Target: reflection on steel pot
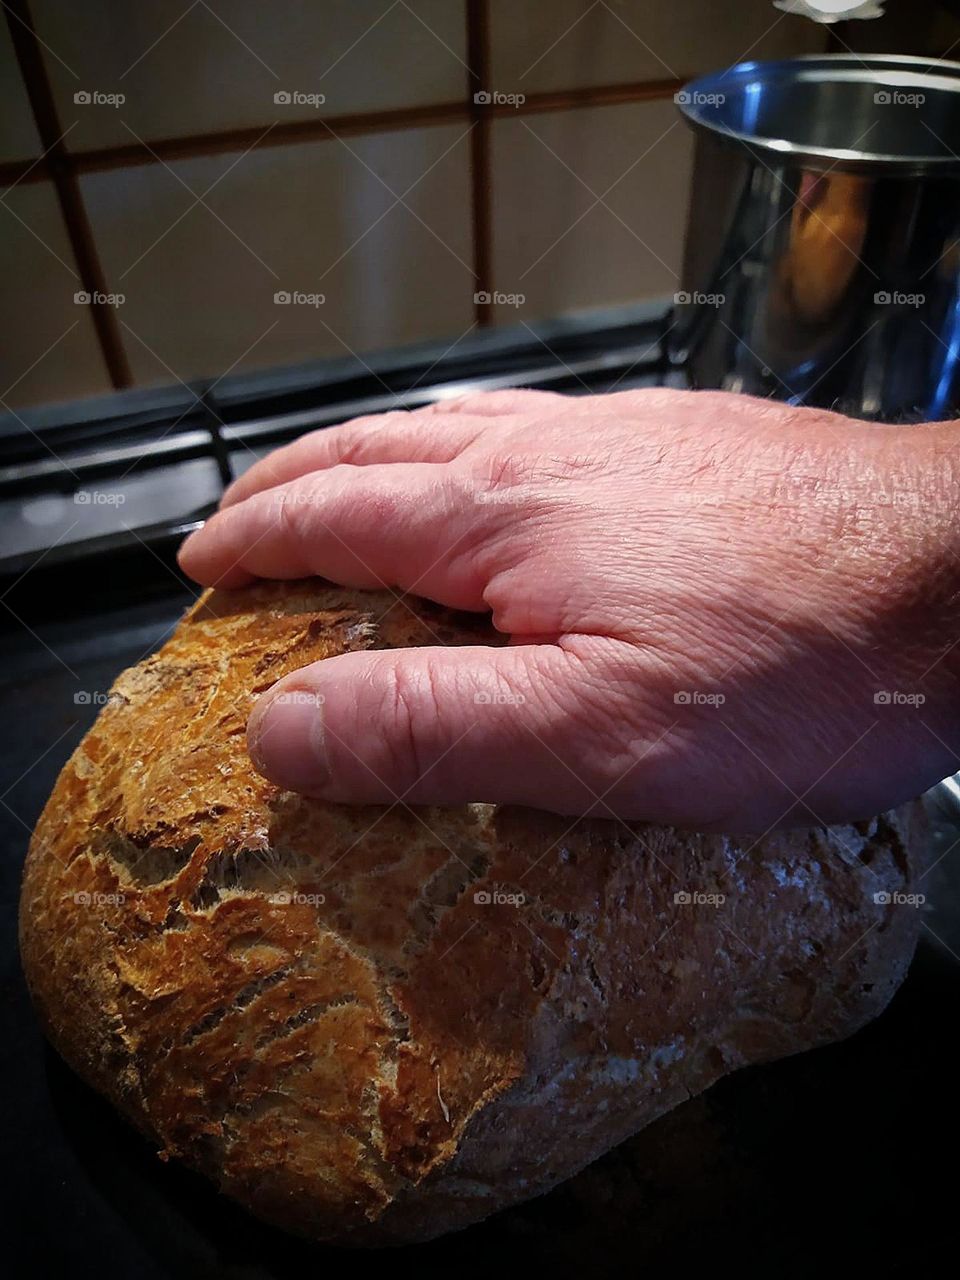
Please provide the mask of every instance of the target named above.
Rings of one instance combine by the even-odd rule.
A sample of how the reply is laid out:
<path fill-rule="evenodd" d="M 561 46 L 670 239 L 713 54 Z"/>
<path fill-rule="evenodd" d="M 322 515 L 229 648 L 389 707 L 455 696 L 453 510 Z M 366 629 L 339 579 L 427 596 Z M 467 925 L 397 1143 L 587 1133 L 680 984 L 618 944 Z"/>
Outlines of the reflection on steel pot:
<path fill-rule="evenodd" d="M 695 81 L 677 96 L 679 107 L 698 133 L 693 195 L 681 292 L 676 295 L 670 346 L 673 358 L 686 364 L 693 385 L 733 389 L 885 420 L 922 420 L 953 416 L 960 403 L 960 64 L 904 57 L 832 55 L 768 63 L 746 63 Z"/>

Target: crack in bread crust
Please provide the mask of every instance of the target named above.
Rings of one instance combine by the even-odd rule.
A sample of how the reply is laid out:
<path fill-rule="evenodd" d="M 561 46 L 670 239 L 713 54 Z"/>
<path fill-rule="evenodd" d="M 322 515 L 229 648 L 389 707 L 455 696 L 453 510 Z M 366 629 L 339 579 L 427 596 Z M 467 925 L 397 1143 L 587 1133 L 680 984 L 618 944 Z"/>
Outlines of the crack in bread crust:
<path fill-rule="evenodd" d="M 157 655 L 120 676 L 96 723 L 65 767 L 35 832 L 24 878 L 20 929 L 25 969 L 46 1032 L 65 1058 L 159 1145 L 201 1171 L 263 1218 L 314 1237 L 366 1245 L 428 1238 L 546 1189 L 728 1071 L 848 1035 L 883 1008 L 907 969 L 917 931 L 917 912 L 873 896 L 908 891 L 924 832 L 913 806 L 854 827 L 770 835 L 750 847 L 722 837 L 588 819 L 575 824 L 534 811 L 480 805 L 404 812 L 336 806 L 280 792 L 255 773 L 246 754 L 244 727 L 256 694 L 301 665 L 352 649 L 503 642 L 486 620 L 380 592 L 356 592 L 309 580 L 205 595 Z M 675 901 L 676 888 L 724 885 L 723 906 L 693 908 Z"/>

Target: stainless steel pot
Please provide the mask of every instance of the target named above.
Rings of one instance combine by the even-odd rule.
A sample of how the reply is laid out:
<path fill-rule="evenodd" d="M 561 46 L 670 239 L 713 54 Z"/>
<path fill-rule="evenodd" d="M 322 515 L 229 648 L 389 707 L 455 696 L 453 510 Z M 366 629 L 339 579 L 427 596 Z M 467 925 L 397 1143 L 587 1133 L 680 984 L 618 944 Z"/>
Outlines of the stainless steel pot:
<path fill-rule="evenodd" d="M 672 358 L 684 364 L 694 385 L 732 389 L 884 420 L 930 420 L 954 415 L 960 404 L 960 64 L 897 56 L 831 55 L 743 65 L 693 81 L 678 97 L 681 111 L 698 133 L 693 191 L 682 284 L 668 341 Z"/>

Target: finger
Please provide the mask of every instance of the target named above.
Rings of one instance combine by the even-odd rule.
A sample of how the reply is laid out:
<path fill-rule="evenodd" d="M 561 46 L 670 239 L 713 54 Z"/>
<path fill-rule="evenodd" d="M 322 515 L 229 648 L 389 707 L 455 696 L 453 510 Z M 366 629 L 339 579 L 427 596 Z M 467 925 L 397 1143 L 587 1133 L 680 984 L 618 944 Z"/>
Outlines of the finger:
<path fill-rule="evenodd" d="M 475 417 L 505 417 L 517 415 L 546 412 L 569 405 L 572 399 L 558 393 L 531 389 L 508 388 L 499 390 L 474 393 L 450 399 L 441 399 L 433 403 L 425 412 L 435 415 L 467 415 Z"/>
<path fill-rule="evenodd" d="M 519 803 L 566 813 L 585 813 L 595 807 L 614 765 L 611 752 L 604 758 L 600 739 L 592 749 L 598 716 L 584 706 L 583 691 L 587 681 L 582 661 L 558 646 L 492 647 L 468 646 L 349 653 L 318 662 L 283 679 L 258 701 L 248 724 L 248 746 L 257 769 L 280 787 L 337 802 L 388 804 L 400 799 L 408 803 L 449 805 L 476 802 Z"/>
<path fill-rule="evenodd" d="M 362 417 L 341 425 L 314 431 L 258 460 L 226 489 L 220 501 L 221 509 L 234 505 L 263 490 L 280 486 L 316 470 L 324 470 L 339 464 L 366 465 L 400 462 L 449 462 L 458 456 L 487 426 L 486 421 L 467 418 L 442 421 L 418 411 L 414 413 L 394 412 Z"/>
<path fill-rule="evenodd" d="M 388 586 L 417 590 L 419 594 L 460 609 L 484 609 L 482 581 L 473 554 L 496 515 L 490 507 L 476 501 L 469 475 L 427 464 L 401 464 L 379 467 L 338 466 L 262 492 L 215 515 L 182 545 L 178 559 L 184 572 L 206 586 L 239 587 L 258 577 L 285 579 L 319 575 L 344 585 L 359 587 Z"/>

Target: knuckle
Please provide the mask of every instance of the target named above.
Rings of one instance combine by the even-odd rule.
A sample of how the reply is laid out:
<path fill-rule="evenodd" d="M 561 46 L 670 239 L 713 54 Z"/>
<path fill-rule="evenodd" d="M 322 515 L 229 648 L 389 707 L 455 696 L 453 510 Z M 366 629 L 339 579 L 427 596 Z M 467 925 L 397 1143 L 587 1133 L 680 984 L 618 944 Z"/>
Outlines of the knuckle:
<path fill-rule="evenodd" d="M 417 413 L 428 416 L 455 414 L 468 412 L 477 399 L 476 395 L 464 395 L 456 397 L 436 400 L 420 409 Z"/>
<path fill-rule="evenodd" d="M 326 448 L 331 438 L 330 428 L 317 428 L 275 451 L 273 455 L 268 455 L 259 466 L 270 461 L 270 457 L 288 458 L 314 454 Z"/>
<path fill-rule="evenodd" d="M 483 460 L 482 471 L 487 484 L 491 489 L 515 487 L 527 483 L 532 477 L 536 468 L 536 460 L 530 456 L 511 452 L 493 452 Z"/>
<path fill-rule="evenodd" d="M 409 415 L 404 411 L 389 411 L 383 413 L 364 416 L 354 419 L 338 428 L 337 459 L 339 463 L 349 464 L 362 461 L 370 446 L 379 435 L 385 432 L 396 431 L 406 425 Z"/>
<path fill-rule="evenodd" d="M 378 693 L 377 709 L 384 732 L 378 734 L 374 770 L 393 779 L 399 795 L 413 785 L 427 770 L 432 762 L 430 752 L 423 740 L 423 727 L 440 722 L 440 706 L 437 694 L 437 680 L 428 663 L 412 664 L 388 659 L 377 665 L 375 682 Z"/>
<path fill-rule="evenodd" d="M 308 487 L 301 482 L 286 486 L 284 490 L 273 496 L 268 495 L 270 504 L 270 516 L 275 519 L 281 539 L 287 544 L 295 544 L 304 539 L 306 514 L 310 509 L 308 503 L 311 497 L 311 493 Z"/>
<path fill-rule="evenodd" d="M 350 463 L 362 461 L 373 441 L 386 431 L 402 430 L 410 419 L 410 414 L 405 410 L 389 410 L 383 413 L 367 413 L 333 428 L 323 428 L 313 433 L 322 445 L 329 441 L 329 433 L 334 433 L 335 455 L 337 462 Z"/>

